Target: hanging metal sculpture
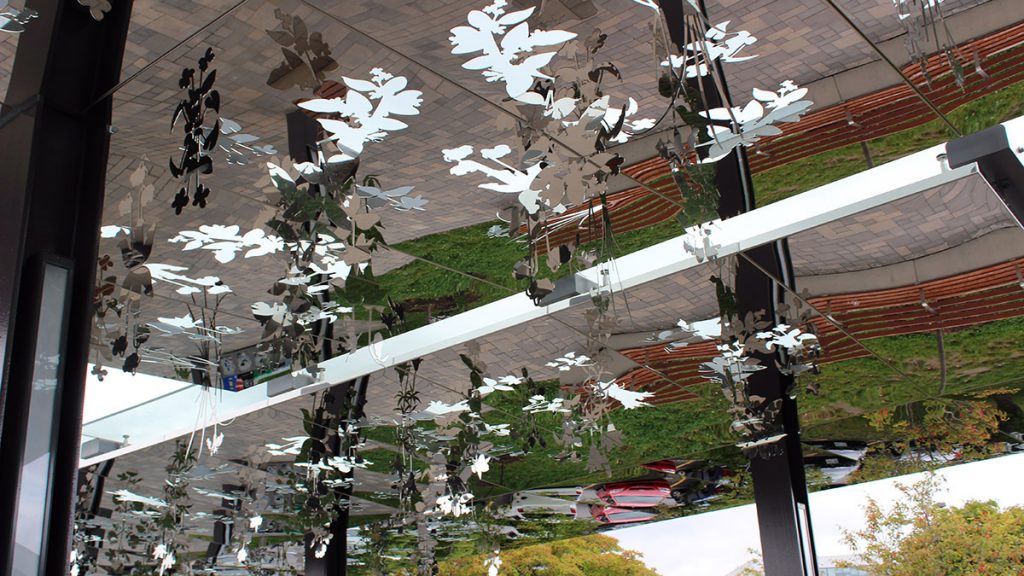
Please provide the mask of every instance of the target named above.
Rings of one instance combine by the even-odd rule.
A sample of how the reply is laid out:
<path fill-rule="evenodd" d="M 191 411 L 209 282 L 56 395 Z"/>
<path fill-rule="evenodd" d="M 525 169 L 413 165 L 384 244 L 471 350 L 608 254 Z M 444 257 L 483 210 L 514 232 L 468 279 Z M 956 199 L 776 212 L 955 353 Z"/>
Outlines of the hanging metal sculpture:
<path fill-rule="evenodd" d="M 184 91 L 184 96 L 173 111 L 171 119 L 171 131 L 182 119 L 183 143 L 181 156 L 177 163 L 172 157 L 168 162 L 172 177 L 183 181 L 171 204 L 177 215 L 190 203 L 205 209 L 210 190 L 202 181 L 202 176 L 213 173 L 213 159 L 210 153 L 215 147 L 221 132 L 220 105 L 220 93 L 213 87 L 216 79 L 216 71 L 209 68 L 215 54 L 211 47 L 207 49 L 197 62 L 198 76 L 195 69 L 187 67 L 182 70 L 177 86 Z"/>
<path fill-rule="evenodd" d="M 962 89 L 965 87 L 968 62 L 972 62 L 976 71 L 983 77 L 987 76 L 982 69 L 980 59 L 976 53 L 967 58 L 956 44 L 948 25 L 941 5 L 944 0 L 893 0 L 897 15 L 906 33 L 904 40 L 911 60 L 917 64 L 926 83 L 931 86 L 933 79 L 927 63 L 931 54 L 942 54 L 946 60 L 955 83 Z"/>

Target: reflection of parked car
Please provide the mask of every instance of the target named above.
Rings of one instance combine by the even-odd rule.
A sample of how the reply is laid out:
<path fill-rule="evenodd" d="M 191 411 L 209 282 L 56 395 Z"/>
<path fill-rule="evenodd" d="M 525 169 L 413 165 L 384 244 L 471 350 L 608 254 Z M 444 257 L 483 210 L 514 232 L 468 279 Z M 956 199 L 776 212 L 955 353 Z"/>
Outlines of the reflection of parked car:
<path fill-rule="evenodd" d="M 663 474 L 673 490 L 688 490 L 701 483 L 714 484 L 718 483 L 725 477 L 731 476 L 731 471 L 721 466 L 709 466 L 706 462 L 698 460 L 687 460 L 665 459 L 642 464 L 641 466 L 649 470 Z"/>
<path fill-rule="evenodd" d="M 687 474 L 707 467 L 705 462 L 701 460 L 681 459 L 664 459 L 643 464 L 641 466 L 650 470 L 668 475 Z"/>
<path fill-rule="evenodd" d="M 599 501 L 601 504 L 621 508 L 647 508 L 665 505 L 675 505 L 668 482 L 656 479 L 654 480 L 641 480 L 594 485 L 584 489 L 580 496 L 580 501 L 593 500 Z"/>
<path fill-rule="evenodd" d="M 647 521 L 652 520 L 657 516 L 657 511 L 650 509 L 622 508 L 594 504 L 590 505 L 580 504 L 576 516 L 577 519 L 584 519 L 589 518 L 606 525 L 622 524 Z"/>
<path fill-rule="evenodd" d="M 676 461 L 668 459 L 646 463 L 641 465 L 643 468 L 669 475 L 678 473 L 689 461 L 687 461 L 682 464 Z"/>
<path fill-rule="evenodd" d="M 804 461 L 805 466 L 818 470 L 828 478 L 830 486 L 841 486 L 849 483 L 853 474 L 859 469 L 867 450 L 867 444 L 861 441 L 831 441 L 808 441 L 804 443 L 811 447 L 810 453 L 805 454 Z"/>

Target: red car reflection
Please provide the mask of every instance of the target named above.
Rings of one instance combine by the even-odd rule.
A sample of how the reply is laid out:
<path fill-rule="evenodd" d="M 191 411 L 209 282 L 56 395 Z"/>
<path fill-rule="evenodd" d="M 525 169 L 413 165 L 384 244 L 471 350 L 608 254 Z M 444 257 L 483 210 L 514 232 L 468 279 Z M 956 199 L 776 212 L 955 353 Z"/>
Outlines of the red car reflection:
<path fill-rule="evenodd" d="M 621 524 L 646 521 L 652 520 L 657 516 L 657 512 L 652 510 L 634 509 L 612 507 L 608 507 L 597 505 L 590 505 L 590 511 L 591 517 L 602 524 Z"/>
<path fill-rule="evenodd" d="M 672 496 L 669 483 L 664 480 L 641 480 L 637 481 L 620 482 L 604 484 L 591 487 L 598 499 L 609 506 L 620 508 L 645 508 L 656 507 L 660 505 L 672 505 L 676 503 Z"/>

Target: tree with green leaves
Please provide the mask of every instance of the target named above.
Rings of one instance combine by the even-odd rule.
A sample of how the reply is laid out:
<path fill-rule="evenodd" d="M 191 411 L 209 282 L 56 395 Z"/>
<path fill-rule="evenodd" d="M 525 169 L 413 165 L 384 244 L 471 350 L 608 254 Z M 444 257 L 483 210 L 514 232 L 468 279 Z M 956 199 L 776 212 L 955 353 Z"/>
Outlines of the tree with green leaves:
<path fill-rule="evenodd" d="M 869 497 L 866 509 L 864 529 L 845 532 L 845 540 L 862 559 L 857 565 L 873 576 L 948 576 L 971 575 L 1021 575 L 1024 565 L 1024 507 L 1001 508 L 993 501 L 971 501 L 960 507 L 948 507 L 936 499 L 943 484 L 937 476 L 930 474 L 923 479 L 909 486 L 897 484 L 901 496 L 888 510 Z"/>
<path fill-rule="evenodd" d="M 500 575 L 505 576 L 524 576 L 538 574 L 546 576 L 658 576 L 658 572 L 646 566 L 640 553 L 622 549 L 617 540 L 601 534 L 586 536 L 500 551 Z M 483 563 L 492 555 L 486 554 L 449 560 L 440 563 L 440 576 L 477 576 L 487 573 Z"/>

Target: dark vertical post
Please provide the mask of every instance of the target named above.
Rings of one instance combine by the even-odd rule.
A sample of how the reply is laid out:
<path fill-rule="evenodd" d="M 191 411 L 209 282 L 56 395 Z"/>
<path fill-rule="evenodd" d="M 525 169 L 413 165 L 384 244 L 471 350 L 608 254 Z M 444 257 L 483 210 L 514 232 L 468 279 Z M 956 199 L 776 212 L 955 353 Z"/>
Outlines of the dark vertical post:
<path fill-rule="evenodd" d="M 346 503 L 332 523 L 330 529 L 332 535 L 331 542 L 322 558 L 317 558 L 311 546 L 311 539 L 308 535 L 305 540 L 305 564 L 304 568 L 306 576 L 345 576 L 347 569 L 347 534 L 354 475 L 351 471 L 342 478 L 348 482 L 342 487 L 333 489 L 340 502 Z M 336 432 L 331 440 L 334 444 L 332 451 L 335 455 L 349 456 L 346 447 L 351 445 L 354 439 L 342 437 L 347 422 L 360 420 L 364 413 L 369 376 L 362 376 L 356 380 L 348 381 L 333 387 L 326 392 L 326 410 L 329 416 L 327 420 L 334 426 L 341 425 L 342 431 L 327 431 L 328 434 Z"/>
<path fill-rule="evenodd" d="M 37 574 L 67 575 L 79 454 L 82 410 L 91 325 L 93 285 L 108 152 L 111 97 L 96 101 L 118 82 L 132 4 L 131 0 L 115 0 L 102 21 L 95 21 L 84 6 L 65 0 L 29 0 L 26 5 L 39 13 L 20 36 L 7 96 L 8 105 L 0 114 L 0 189 L 4 206 L 0 213 L 0 352 L 2 363 L 0 465 L 0 573 L 20 574 L 12 565 L 16 553 L 39 555 Z M 47 465 L 48 481 L 27 486 L 21 482 L 23 457 L 34 457 L 34 448 L 26 453 L 36 343 L 40 313 L 29 304 L 40 301 L 39 289 L 26 271 L 44 261 L 62 261 L 69 269 L 70 284 L 62 324 L 66 332 L 62 357 L 56 365 L 51 450 L 38 459 Z M 19 516 L 19 492 L 30 488 L 44 505 L 34 510 L 31 524 L 25 511 Z M 15 547 L 27 529 L 39 537 L 30 550 Z"/>
<path fill-rule="evenodd" d="M 345 576 L 347 568 L 347 533 L 349 518 L 349 505 L 353 489 L 350 481 L 346 487 L 332 489 L 339 502 L 347 503 L 330 525 L 331 541 L 324 555 L 318 558 L 311 546 L 313 540 L 309 534 L 305 538 L 305 573 L 309 576 Z M 349 445 L 350 439 L 341 437 L 344 432 L 336 429 L 340 424 L 344 429 L 346 420 L 357 420 L 362 417 L 368 375 L 355 380 L 347 381 L 337 385 L 325 392 L 325 420 L 332 429 L 325 431 L 331 444 L 330 450 L 333 454 L 347 456 L 344 449 Z M 318 162 L 316 143 L 321 135 L 318 122 L 301 110 L 295 110 L 286 115 L 288 138 L 289 154 L 294 162 Z M 325 320 L 314 328 L 314 333 L 321 337 L 321 360 L 327 360 L 332 356 L 335 344 L 333 340 L 333 325 Z M 353 475 L 350 471 L 345 479 L 351 481 Z"/>
<path fill-rule="evenodd" d="M 788 395 L 793 379 L 779 372 L 774 357 L 764 357 L 762 362 L 766 369 L 757 372 L 749 378 L 750 393 L 764 397 L 767 402 L 782 398 L 782 426 L 786 436 L 772 456 L 756 456 L 750 460 L 766 576 L 816 576 L 817 570 L 809 512 L 796 402 Z M 782 322 L 776 311 L 783 301 L 783 288 L 759 270 L 758 265 L 784 282 L 788 288 L 794 288 L 787 241 L 781 241 L 747 251 L 738 261 L 735 285 L 738 313 L 742 319 L 748 312 L 764 311 L 766 318 Z M 738 147 L 726 157 L 718 161 L 715 183 L 720 195 L 719 216 L 724 219 L 755 209 L 755 199 L 746 152 L 743 147 Z M 689 0 L 659 0 L 672 41 L 680 51 L 684 50 L 684 11 Z M 723 93 L 719 93 L 712 82 L 703 82 L 703 97 L 707 108 L 727 106 L 732 102 L 721 65 L 716 61 L 714 65 L 721 80 Z M 708 16 L 704 3 L 700 0 L 701 12 Z M 691 89 L 700 89 L 696 82 L 691 82 Z"/>

